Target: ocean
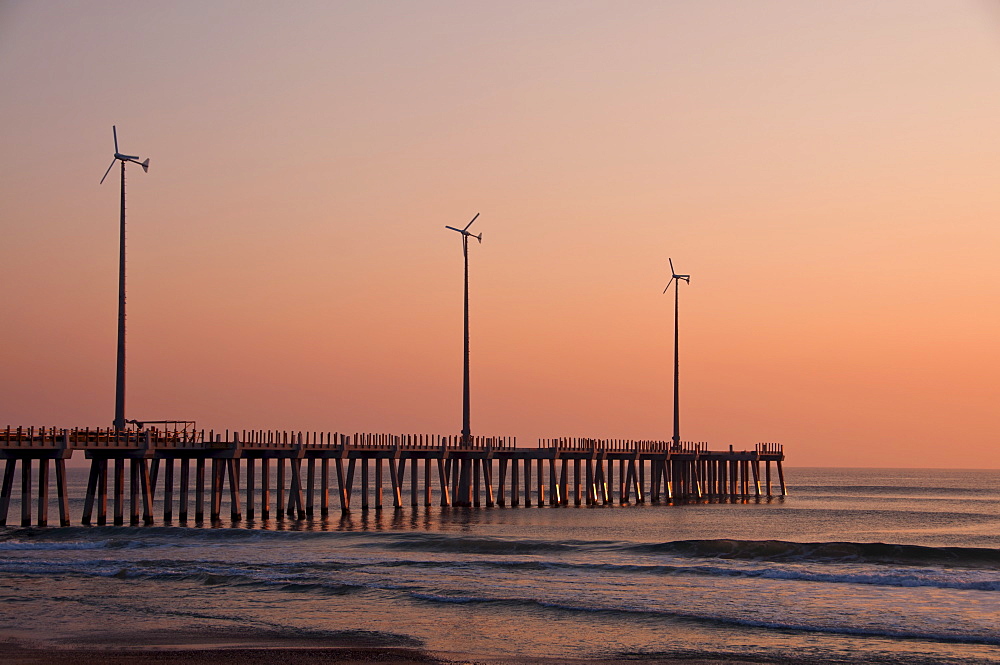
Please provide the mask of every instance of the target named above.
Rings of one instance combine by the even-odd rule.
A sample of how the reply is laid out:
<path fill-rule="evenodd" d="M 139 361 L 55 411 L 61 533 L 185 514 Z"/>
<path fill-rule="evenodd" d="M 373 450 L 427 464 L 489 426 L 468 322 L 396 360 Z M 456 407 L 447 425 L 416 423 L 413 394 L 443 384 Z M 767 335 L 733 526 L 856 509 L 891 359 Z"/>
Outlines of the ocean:
<path fill-rule="evenodd" d="M 448 655 L 632 659 L 699 656 L 719 659 L 866 662 L 1000 663 L 1000 471 L 787 468 L 790 496 L 750 501 L 579 507 L 410 508 L 361 511 L 298 522 L 289 519 L 196 526 L 191 522 L 134 527 L 0 528 L 0 638 L 51 646 L 109 645 L 164 646 L 193 645 L 356 644 L 417 647 Z M 73 522 L 79 524 L 86 470 L 70 470 Z"/>

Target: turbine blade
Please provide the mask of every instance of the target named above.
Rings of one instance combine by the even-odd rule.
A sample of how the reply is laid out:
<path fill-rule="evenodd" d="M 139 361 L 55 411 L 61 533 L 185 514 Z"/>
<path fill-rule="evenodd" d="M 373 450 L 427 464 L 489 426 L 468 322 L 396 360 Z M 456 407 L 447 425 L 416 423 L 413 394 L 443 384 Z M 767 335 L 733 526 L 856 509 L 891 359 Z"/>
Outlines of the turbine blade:
<path fill-rule="evenodd" d="M 675 280 L 672 277 L 671 279 L 668 283 L 663 292 L 665 294 L 669 289 Z"/>
<path fill-rule="evenodd" d="M 670 265 L 672 276 L 675 276 L 675 271 L 672 263 L 672 259 L 670 258 L 668 258 L 669 263 Z"/>
<path fill-rule="evenodd" d="M 115 152 L 117 153 L 119 152 L 118 143 L 117 139 L 116 126 L 113 125 L 113 132 L 115 148 Z"/>
<path fill-rule="evenodd" d="M 453 230 L 457 232 L 463 233 L 464 232 L 460 229 L 446 225 L 445 228 L 448 229 Z"/>
<path fill-rule="evenodd" d="M 116 160 L 114 159 L 113 159 L 110 166 L 108 168 L 104 175 L 101 179 L 99 184 L 103 184 L 104 181 L 107 175 L 109 174 L 111 169 L 114 165 Z"/>
<path fill-rule="evenodd" d="M 481 213 L 476 213 L 476 214 L 468 224 L 464 227 L 463 231 L 466 231 L 478 217 Z"/>

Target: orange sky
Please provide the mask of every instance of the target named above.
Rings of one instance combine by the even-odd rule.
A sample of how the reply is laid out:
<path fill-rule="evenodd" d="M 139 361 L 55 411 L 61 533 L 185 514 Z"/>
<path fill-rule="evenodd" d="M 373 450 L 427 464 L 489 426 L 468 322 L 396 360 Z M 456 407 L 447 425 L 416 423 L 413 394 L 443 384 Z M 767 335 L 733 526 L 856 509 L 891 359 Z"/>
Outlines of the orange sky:
<path fill-rule="evenodd" d="M 783 441 L 792 465 L 1000 467 L 994 414 L 1000 393 L 999 302 L 1000 12 L 987 2 L 560 2 L 292 3 L 0 3 L 0 220 L 4 249 L 1 424 L 109 425 L 113 416 L 118 178 L 97 184 L 113 153 L 111 125 L 117 123 L 122 150 L 152 158 L 149 174 L 129 171 L 128 418 L 195 418 L 202 427 L 456 433 L 461 427 L 461 242 L 445 225 L 464 225 L 477 211 L 484 242 L 471 247 L 473 432 L 517 436 L 522 446 L 550 436 L 670 438 L 672 298 L 660 294 L 669 276 L 667 256 L 693 280 L 682 291 L 682 437 L 721 446 Z"/>

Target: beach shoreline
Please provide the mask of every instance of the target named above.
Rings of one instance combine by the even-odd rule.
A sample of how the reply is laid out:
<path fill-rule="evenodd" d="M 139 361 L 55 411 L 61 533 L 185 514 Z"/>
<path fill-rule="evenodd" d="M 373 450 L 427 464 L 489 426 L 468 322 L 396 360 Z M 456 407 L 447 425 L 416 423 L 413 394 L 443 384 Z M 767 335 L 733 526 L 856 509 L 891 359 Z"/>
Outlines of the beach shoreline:
<path fill-rule="evenodd" d="M 695 655 L 653 656 L 632 655 L 619 657 L 569 658 L 564 657 L 487 655 L 460 653 L 440 653 L 413 647 L 355 645 L 321 646 L 306 643 L 294 644 L 260 644 L 249 646 L 194 644 L 180 644 L 148 646 L 126 645 L 57 645 L 10 639 L 0 642 L 0 662 L 4 665 L 127 665 L 135 663 L 161 665 L 259 665 L 274 663 L 301 665 L 361 665 L 373 663 L 387 663 L 395 665 L 528 665 L 534 663 L 545 665 L 609 665 L 626 662 L 648 665 L 742 665 L 746 664 L 808 662 L 800 659 L 742 659 L 699 657 Z"/>

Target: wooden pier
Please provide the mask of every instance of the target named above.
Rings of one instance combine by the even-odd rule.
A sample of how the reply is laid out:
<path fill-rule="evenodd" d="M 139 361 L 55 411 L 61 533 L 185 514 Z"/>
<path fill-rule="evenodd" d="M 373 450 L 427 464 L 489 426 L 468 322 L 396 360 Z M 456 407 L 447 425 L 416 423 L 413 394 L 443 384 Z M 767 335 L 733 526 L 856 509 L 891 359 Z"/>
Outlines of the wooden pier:
<path fill-rule="evenodd" d="M 125 524 L 135 525 L 152 523 L 158 486 L 163 522 L 205 521 L 219 521 L 226 496 L 231 520 L 308 519 L 331 511 L 331 492 L 340 511 L 440 505 L 462 507 L 595 505 L 756 499 L 774 496 L 772 462 L 777 473 L 777 493 L 786 496 L 781 444 L 759 443 L 754 450 L 709 450 L 707 444 L 685 442 L 676 447 L 669 441 L 570 438 L 539 440 L 536 447 L 518 447 L 514 438 L 422 435 L 352 434 L 253 430 L 239 432 L 29 428 L 0 429 L 0 460 L 5 460 L 0 502 L 0 526 L 6 525 L 18 464 L 20 469 L 21 526 L 31 526 L 33 498 L 32 470 L 37 469 L 37 525 L 48 525 L 50 462 L 54 468 L 60 526 L 71 525 L 65 461 L 80 450 L 91 463 L 82 515 L 83 525 Z M 126 461 L 129 492 L 125 495 Z"/>

